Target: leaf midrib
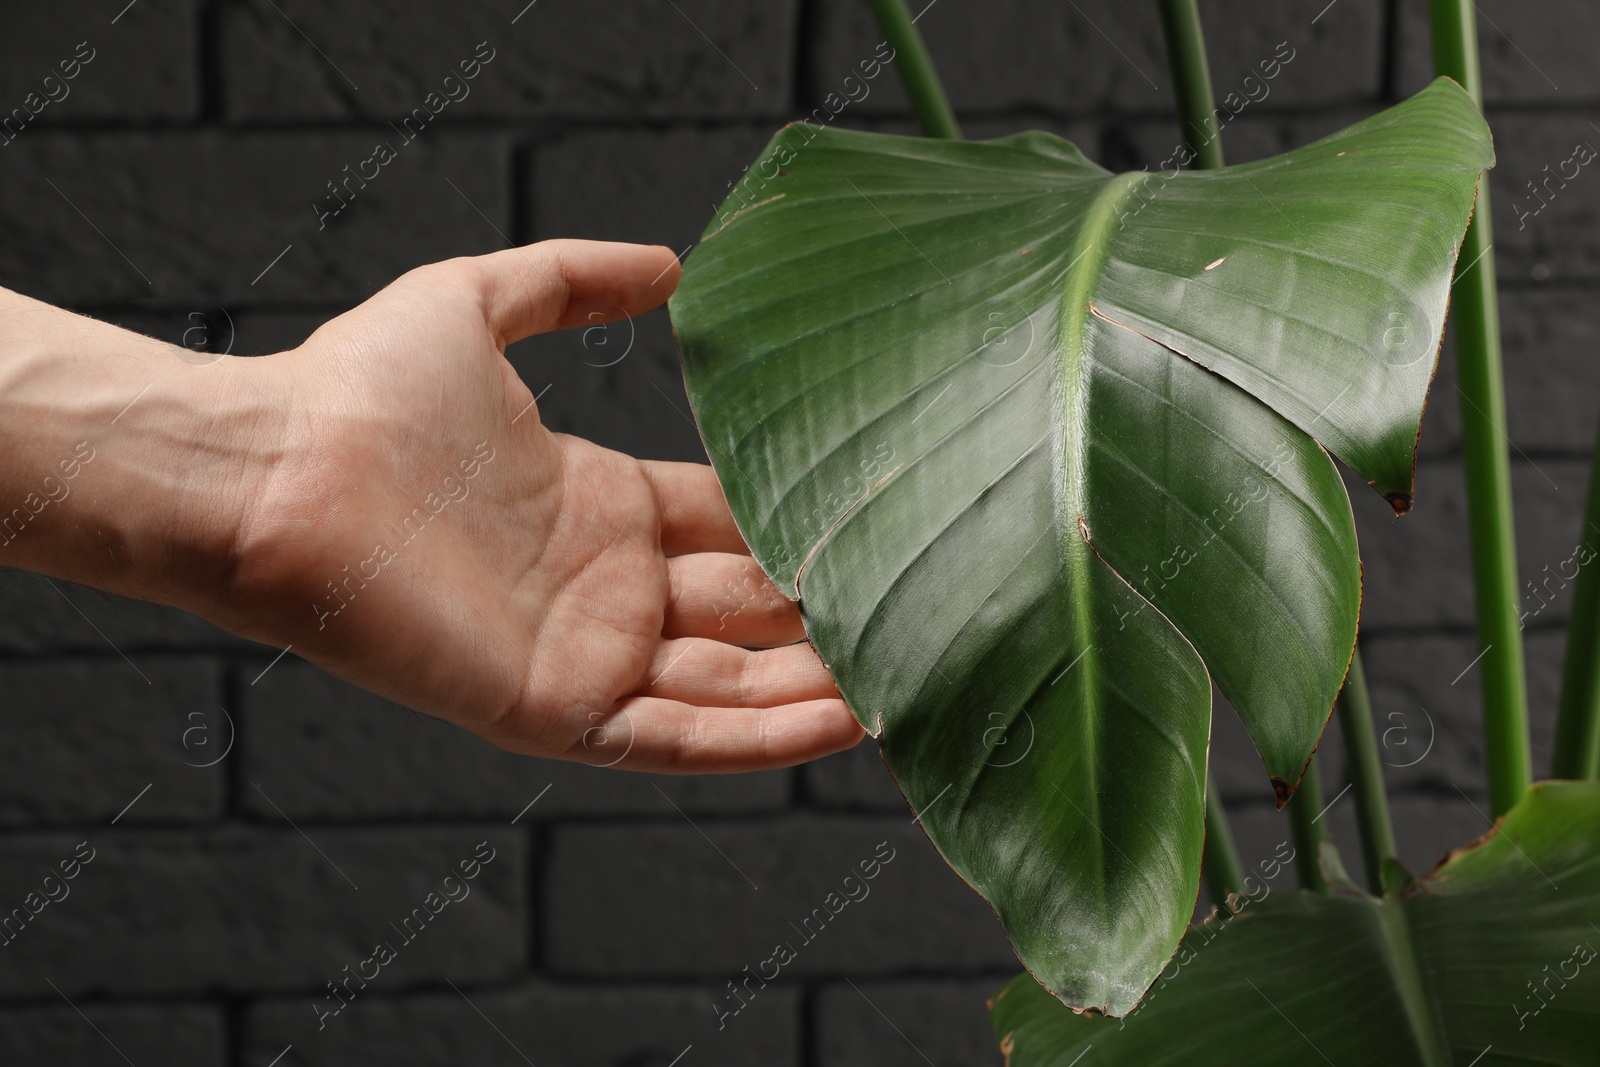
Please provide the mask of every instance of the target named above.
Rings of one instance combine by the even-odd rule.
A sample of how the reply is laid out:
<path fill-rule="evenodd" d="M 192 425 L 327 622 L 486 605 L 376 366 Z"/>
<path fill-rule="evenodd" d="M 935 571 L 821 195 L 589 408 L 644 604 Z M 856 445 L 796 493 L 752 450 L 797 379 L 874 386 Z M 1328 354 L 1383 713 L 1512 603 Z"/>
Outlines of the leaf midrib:
<path fill-rule="evenodd" d="M 1092 295 L 1108 258 L 1112 227 L 1135 184 L 1145 179 L 1144 171 L 1110 177 L 1083 214 L 1064 277 L 1056 343 L 1059 365 L 1051 408 L 1057 420 L 1051 438 L 1054 451 L 1053 492 L 1068 589 L 1073 590 L 1073 612 L 1083 653 L 1076 682 L 1084 696 L 1086 752 L 1099 752 L 1100 705 L 1096 698 L 1099 663 L 1094 647 L 1090 597 L 1093 581 L 1090 570 L 1095 564 L 1084 528 L 1087 494 L 1085 484 L 1089 421 L 1088 412 L 1089 375 L 1086 363 L 1086 345 Z M 1089 800 L 1094 813 L 1080 812 L 1103 841 L 1107 840 L 1102 819 L 1098 765 L 1092 757 L 1083 762 L 1088 773 L 1083 795 Z M 1103 889 L 1109 893 L 1105 850 L 1097 847 Z"/>
<path fill-rule="evenodd" d="M 1383 957 L 1388 966 L 1398 994 L 1400 1005 L 1415 1039 L 1422 1067 L 1449 1067 L 1451 1060 L 1446 1051 L 1440 1023 L 1434 1008 L 1435 999 L 1428 988 L 1406 913 L 1406 904 L 1401 899 L 1380 901 L 1377 905 Z"/>

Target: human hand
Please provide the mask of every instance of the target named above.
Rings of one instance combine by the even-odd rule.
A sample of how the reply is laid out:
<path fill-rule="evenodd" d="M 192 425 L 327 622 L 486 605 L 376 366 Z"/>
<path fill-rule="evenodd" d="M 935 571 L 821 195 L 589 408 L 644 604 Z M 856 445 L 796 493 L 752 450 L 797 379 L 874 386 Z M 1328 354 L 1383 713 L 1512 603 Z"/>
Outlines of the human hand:
<path fill-rule="evenodd" d="M 709 466 L 641 461 L 544 428 L 532 396 L 503 356 L 505 345 L 532 334 L 630 315 L 658 306 L 676 286 L 679 268 L 669 248 L 573 241 L 549 242 L 415 269 L 290 352 L 229 362 L 211 389 L 251 389 L 264 403 L 251 435 L 270 460 L 232 489 L 248 495 L 229 552 L 228 578 L 219 594 L 190 607 L 239 632 L 294 651 L 335 674 L 406 705 L 454 722 L 510 751 L 657 772 L 727 772 L 786 766 L 851 747 L 863 734 L 805 636 L 797 607 L 776 590 L 747 551 Z"/>

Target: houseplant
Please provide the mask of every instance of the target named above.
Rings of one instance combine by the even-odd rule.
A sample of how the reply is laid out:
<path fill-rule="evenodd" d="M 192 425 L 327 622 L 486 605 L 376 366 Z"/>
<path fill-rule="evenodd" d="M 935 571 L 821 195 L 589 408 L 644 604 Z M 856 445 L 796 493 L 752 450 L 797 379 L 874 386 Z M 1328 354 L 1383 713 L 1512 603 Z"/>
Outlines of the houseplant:
<path fill-rule="evenodd" d="M 779 586 L 800 601 L 811 636 L 941 853 L 993 905 L 1029 971 L 995 999 L 996 1030 L 1012 1063 L 1074 1063 L 1093 1046 L 1131 1063 L 1283 1055 L 1403 1063 L 1582 1062 L 1581 1034 L 1595 1029 L 1600 997 L 1526 998 L 1551 967 L 1568 983 L 1600 891 L 1600 795 L 1591 783 L 1530 786 L 1497 345 L 1483 172 L 1493 157 L 1479 108 L 1470 4 L 1434 3 L 1438 82 L 1403 104 L 1275 159 L 1224 170 L 1194 0 L 1161 3 L 1187 135 L 1171 169 L 1113 176 L 1048 134 L 963 144 L 903 3 L 873 3 L 930 140 L 873 136 L 800 123 L 780 132 L 708 227 L 671 308 L 701 431 L 747 541 Z M 1396 863 L 1355 637 L 1360 590 L 1353 524 L 1330 451 L 1403 511 L 1410 507 L 1413 449 L 1454 282 L 1484 678 L 1491 800 L 1502 829 L 1419 880 Z M 1240 713 L 1296 826 L 1303 892 L 1257 899 L 1233 856 L 1221 806 L 1205 783 L 1212 679 Z M 1356 888 L 1316 829 L 1315 745 L 1337 696 L 1357 784 L 1369 885 Z M 1599 716 L 1592 648 L 1599 591 L 1590 572 L 1578 595 L 1556 773 L 1593 778 Z M 1184 935 L 1202 869 L 1227 921 Z M 1208 1026 L 1261 973 L 1273 978 L 1239 1026 Z"/>

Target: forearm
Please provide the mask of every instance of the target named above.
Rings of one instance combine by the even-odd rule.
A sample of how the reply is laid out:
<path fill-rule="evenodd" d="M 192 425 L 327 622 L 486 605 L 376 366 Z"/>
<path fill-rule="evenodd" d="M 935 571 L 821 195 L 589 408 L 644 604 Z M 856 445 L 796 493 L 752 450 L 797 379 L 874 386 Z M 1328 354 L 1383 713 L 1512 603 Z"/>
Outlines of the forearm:
<path fill-rule="evenodd" d="M 544 427 L 535 396 L 503 357 L 505 345 L 540 332 L 638 314 L 662 303 L 677 282 L 675 254 L 666 247 L 559 241 L 420 267 L 319 329 L 296 349 L 263 358 L 203 357 L 0 290 L 0 562 L 183 608 L 234 632 L 279 647 L 388 698 L 459 724 L 512 751 L 647 771 L 732 771 L 786 766 L 854 745 L 863 733 L 814 651 L 802 643 L 799 608 L 770 583 L 751 557 L 711 469 L 691 464 L 648 464 Z"/>
<path fill-rule="evenodd" d="M 259 447 L 272 417 L 271 401 L 254 387 L 240 361 L 227 357 L 199 366 L 188 351 L 0 289 L 0 563 L 65 578 L 110 591 L 199 610 L 227 585 L 251 483 L 271 461 Z"/>

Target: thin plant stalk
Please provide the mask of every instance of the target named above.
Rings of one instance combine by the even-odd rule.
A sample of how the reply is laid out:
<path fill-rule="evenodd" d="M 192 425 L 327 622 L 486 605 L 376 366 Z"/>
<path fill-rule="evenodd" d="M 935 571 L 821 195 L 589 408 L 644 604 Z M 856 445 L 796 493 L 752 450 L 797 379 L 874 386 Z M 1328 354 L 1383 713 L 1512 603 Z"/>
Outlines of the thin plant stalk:
<path fill-rule="evenodd" d="M 1159 8 L 1170 68 L 1174 79 L 1185 141 L 1198 169 L 1216 169 L 1224 165 L 1220 136 L 1204 42 L 1196 0 L 1159 0 Z"/>
<path fill-rule="evenodd" d="M 1244 875 L 1222 802 L 1209 771 L 1206 780 L 1205 813 L 1206 836 L 1203 857 L 1203 874 L 1206 887 L 1214 905 L 1225 911 L 1233 910 L 1228 905 L 1229 893 L 1240 894 L 1244 893 Z"/>
<path fill-rule="evenodd" d="M 880 28 L 895 53 L 895 63 L 924 134 L 929 137 L 960 139 L 961 135 L 958 124 L 922 39 L 903 0 L 870 0 Z"/>
<path fill-rule="evenodd" d="M 1377 896 L 1383 893 L 1382 862 L 1397 855 L 1368 692 L 1360 652 L 1356 651 L 1345 684 L 1337 703 L 1337 710 L 1345 743 L 1358 813 L 1359 829 L 1369 889 Z"/>
<path fill-rule="evenodd" d="M 1600 548 L 1600 440 L 1597 440 L 1580 549 L 1588 549 L 1588 556 L 1579 555 L 1579 571 L 1575 581 L 1572 617 L 1569 630 L 1557 725 L 1552 773 L 1555 778 L 1586 779 L 1600 778 L 1600 562 L 1594 555 Z"/>
<path fill-rule="evenodd" d="M 1301 888 L 1318 893 L 1328 893 L 1328 885 L 1323 877 L 1319 861 L 1322 832 L 1318 822 L 1323 812 L 1323 801 L 1316 761 L 1314 757 L 1307 765 L 1298 788 L 1288 806 L 1295 849 L 1296 870 Z"/>
<path fill-rule="evenodd" d="M 1508 451 L 1503 429 L 1506 422 L 1488 183 L 1480 182 L 1475 210 L 1460 252 L 1453 292 L 1469 514 L 1480 648 L 1487 767 L 1492 814 L 1501 815 L 1523 796 L 1531 779 L 1524 659 L 1517 606 L 1519 602 Z M 1429 0 L 1436 73 L 1454 78 L 1482 105 L 1474 0 Z"/>

